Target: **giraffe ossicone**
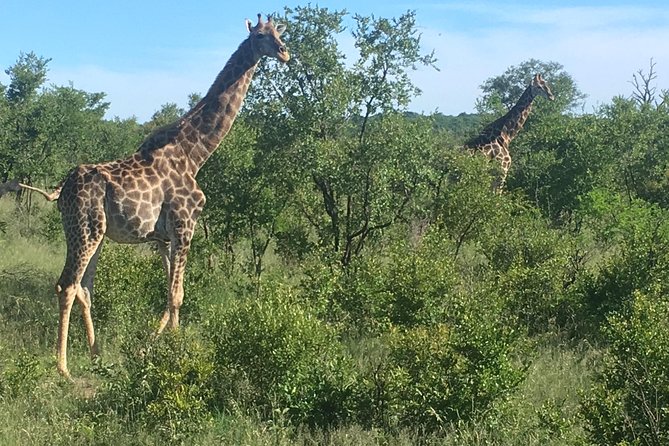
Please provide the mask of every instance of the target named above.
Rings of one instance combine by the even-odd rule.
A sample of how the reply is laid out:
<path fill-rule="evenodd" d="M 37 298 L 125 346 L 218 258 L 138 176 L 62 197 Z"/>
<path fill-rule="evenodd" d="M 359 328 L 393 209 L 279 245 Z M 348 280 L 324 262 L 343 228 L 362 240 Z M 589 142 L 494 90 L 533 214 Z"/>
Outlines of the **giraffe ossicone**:
<path fill-rule="evenodd" d="M 493 180 L 492 189 L 497 192 L 501 192 L 506 180 L 511 163 L 509 148 L 511 142 L 522 128 L 531 112 L 533 102 L 536 97 L 541 96 L 554 101 L 554 96 L 548 84 L 540 74 L 536 74 L 529 85 L 524 91 L 515 105 L 503 116 L 484 127 L 477 135 L 466 142 L 464 147 L 474 152 L 482 153 L 491 160 L 495 160 L 500 163 L 501 171 Z"/>
<path fill-rule="evenodd" d="M 157 328 L 159 334 L 167 325 L 174 329 L 179 323 L 179 310 L 183 301 L 183 277 L 188 253 L 196 222 L 205 204 L 205 196 L 195 180 L 198 171 L 216 149 L 233 124 L 260 59 L 266 56 L 285 63 L 291 58 L 280 36 L 285 27 L 277 24 L 270 18 L 265 22 L 258 13 L 258 22 L 254 27 L 247 21 L 249 35 L 232 55 L 202 100 L 176 122 L 157 130 L 143 142 L 136 153 L 124 159 L 96 164 L 79 165 L 71 171 L 52 193 L 26 185 L 19 186 L 39 192 L 49 201 L 57 200 L 62 217 L 67 246 L 66 264 L 56 285 L 60 309 L 57 349 L 57 368 L 61 374 L 71 379 L 67 364 L 67 342 L 71 309 L 76 300 L 81 306 L 91 356 L 97 356 L 98 350 L 91 314 L 95 270 L 104 237 L 123 243 L 157 242 L 168 281 L 167 305 Z"/>

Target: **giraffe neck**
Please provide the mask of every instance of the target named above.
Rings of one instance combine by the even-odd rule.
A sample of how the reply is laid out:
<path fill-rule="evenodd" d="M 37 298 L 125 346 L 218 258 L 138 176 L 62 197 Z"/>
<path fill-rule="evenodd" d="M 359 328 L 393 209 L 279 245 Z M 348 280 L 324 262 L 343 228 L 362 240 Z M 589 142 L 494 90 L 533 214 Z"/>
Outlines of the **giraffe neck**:
<path fill-rule="evenodd" d="M 501 135 L 510 142 L 518 133 L 522 128 L 528 117 L 531 110 L 534 97 L 532 92 L 532 88 L 528 87 L 523 93 L 517 102 L 501 120 L 501 126 L 500 131 Z"/>
<path fill-rule="evenodd" d="M 181 145 L 192 164 L 193 174 L 197 174 L 199 170 L 217 148 L 230 129 L 240 109 L 260 58 L 255 55 L 251 48 L 250 41 L 246 40 L 239 47 L 226 64 L 202 100 L 186 113 L 179 123 L 179 134 L 176 139 Z"/>

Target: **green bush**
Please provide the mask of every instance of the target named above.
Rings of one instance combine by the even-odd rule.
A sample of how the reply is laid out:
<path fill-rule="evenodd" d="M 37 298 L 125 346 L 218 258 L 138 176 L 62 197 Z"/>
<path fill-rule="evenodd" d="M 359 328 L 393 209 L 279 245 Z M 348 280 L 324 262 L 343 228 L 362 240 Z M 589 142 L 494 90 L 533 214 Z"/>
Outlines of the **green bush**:
<path fill-rule="evenodd" d="M 632 301 L 634 293 L 638 291 L 645 292 L 657 284 L 665 284 L 669 273 L 669 212 L 655 205 L 638 200 L 630 201 L 621 196 L 603 191 L 595 191 L 589 195 L 584 205 L 598 242 L 607 255 L 600 263 L 599 270 L 592 274 L 592 280 L 584 282 L 582 290 L 587 308 L 587 316 L 597 324 L 604 322 L 607 316 L 619 311 Z M 669 290 L 664 286 L 664 292 Z"/>
<path fill-rule="evenodd" d="M 15 331 L 22 334 L 19 336 L 9 337 L 4 340 L 22 348 L 34 348 L 36 342 L 45 347 L 51 348 L 56 335 L 58 322 L 57 309 L 57 304 L 55 300 L 54 285 L 55 279 L 50 273 L 25 263 L 19 263 L 10 268 L 0 269 L 0 321 L 1 331 L 5 331 L 9 334 Z"/>
<path fill-rule="evenodd" d="M 308 272 L 308 278 L 303 281 L 305 296 L 318 310 L 319 317 L 328 322 L 336 324 L 341 332 L 356 335 L 385 333 L 391 325 L 408 327 L 412 326 L 437 323 L 448 316 L 450 297 L 454 294 L 458 281 L 451 252 L 443 247 L 451 244 L 444 231 L 435 230 L 428 232 L 419 246 L 411 246 L 407 241 L 395 241 L 378 255 L 353 259 L 347 267 L 319 265 Z"/>
<path fill-rule="evenodd" d="M 7 361 L 2 360 L 2 370 L 0 373 L 0 399 L 6 398 L 11 399 L 23 397 L 32 393 L 44 375 L 44 370 L 40 363 L 39 359 L 36 355 L 32 355 L 22 351 L 17 357 Z"/>
<path fill-rule="evenodd" d="M 335 425 L 348 419 L 353 409 L 355 386 L 355 374 L 349 357 L 345 354 L 333 331 L 315 316 L 311 310 L 292 296 L 290 290 L 280 288 L 252 300 L 242 299 L 232 304 L 216 317 L 210 330 L 216 353 L 218 392 L 217 403 L 221 409 L 230 408 L 230 404 L 239 404 L 245 409 L 253 407 L 264 417 L 270 418 L 273 414 L 287 415 L 292 422 L 323 426 Z"/>
<path fill-rule="evenodd" d="M 143 329 L 149 324 L 157 322 L 165 308 L 167 296 L 167 283 L 159 255 L 143 253 L 136 246 L 107 243 L 103 248 L 97 268 L 92 314 L 97 330 L 112 337 L 134 336 L 136 330 Z"/>
<path fill-rule="evenodd" d="M 609 325 L 604 329 L 605 339 L 611 344 L 605 356 L 603 369 L 590 393 L 584 399 L 582 411 L 588 423 L 588 434 L 593 443 L 603 445 L 652 444 L 652 445 L 669 444 L 669 299 L 664 293 L 654 290 L 648 293 L 635 292 L 633 302 L 628 303 L 627 310 L 611 316 L 608 321 Z"/>
<path fill-rule="evenodd" d="M 450 423 L 469 420 L 489 409 L 494 401 L 505 396 L 520 383 L 524 375 L 523 369 L 512 361 L 513 351 L 513 337 L 486 315 L 464 312 L 460 323 L 455 325 L 439 324 L 428 327 L 417 327 L 392 332 L 389 341 L 389 358 L 388 381 L 385 386 L 389 393 L 389 419 L 395 419 L 403 428 L 417 428 L 429 431 L 444 430 Z"/>
<path fill-rule="evenodd" d="M 118 418 L 159 433 L 160 437 L 169 441 L 181 441 L 206 427 L 212 418 L 210 406 L 213 390 L 214 365 L 212 348 L 202 337 L 189 330 L 177 330 L 164 333 L 155 339 L 147 336 L 139 340 L 128 341 L 124 344 L 125 368 L 97 368 L 106 379 L 85 412 L 109 417 L 112 421 Z"/>

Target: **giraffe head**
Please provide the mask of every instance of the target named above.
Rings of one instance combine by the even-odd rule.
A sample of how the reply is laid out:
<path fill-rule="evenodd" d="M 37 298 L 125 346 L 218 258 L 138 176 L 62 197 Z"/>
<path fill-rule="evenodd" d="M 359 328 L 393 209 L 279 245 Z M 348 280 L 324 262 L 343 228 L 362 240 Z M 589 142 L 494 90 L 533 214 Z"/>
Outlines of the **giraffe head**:
<path fill-rule="evenodd" d="M 554 96 L 548 84 L 542 77 L 540 74 L 536 74 L 533 79 L 531 84 L 532 90 L 532 96 L 534 97 L 538 96 L 542 96 L 550 100 L 554 100 Z"/>
<path fill-rule="evenodd" d="M 258 56 L 266 56 L 275 58 L 280 61 L 286 63 L 291 58 L 280 36 L 285 31 L 285 25 L 281 24 L 275 25 L 271 17 L 268 17 L 267 22 L 262 21 L 262 15 L 258 13 L 258 23 L 254 26 L 247 18 L 246 23 L 250 35 L 249 36 L 254 53 Z"/>

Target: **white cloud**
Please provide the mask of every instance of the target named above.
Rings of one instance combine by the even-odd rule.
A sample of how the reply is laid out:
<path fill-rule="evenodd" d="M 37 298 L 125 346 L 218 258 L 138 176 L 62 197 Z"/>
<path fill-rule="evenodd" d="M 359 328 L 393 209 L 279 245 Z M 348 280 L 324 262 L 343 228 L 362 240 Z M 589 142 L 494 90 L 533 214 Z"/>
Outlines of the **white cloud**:
<path fill-rule="evenodd" d="M 648 26 L 640 29 L 627 26 L 635 20 L 648 21 L 657 19 L 659 15 L 655 9 L 627 8 L 589 8 L 562 8 L 554 10 L 528 11 L 514 19 L 510 16 L 501 20 L 526 20 L 536 25 L 543 23 L 553 26 L 512 27 L 508 25 L 471 32 L 424 29 L 422 42 L 425 49 L 435 49 L 441 71 L 420 70 L 414 77 L 416 83 L 423 91 L 423 95 L 414 100 L 411 108 L 428 112 L 436 109 L 447 114 L 473 111 L 476 98 L 480 96 L 479 86 L 487 79 L 502 73 L 509 67 L 531 58 L 561 63 L 575 80 L 581 91 L 588 95 L 585 111 L 591 111 L 593 107 L 608 102 L 616 95 L 630 95 L 633 88 L 629 82 L 636 71 L 642 69 L 647 74 L 651 57 L 656 64 L 658 90 L 669 87 L 669 44 L 669 20 L 664 21 L 665 26 Z M 476 12 L 489 14 L 484 8 L 475 5 Z"/>

